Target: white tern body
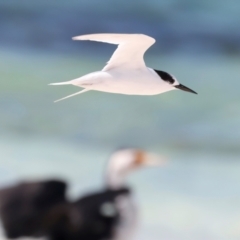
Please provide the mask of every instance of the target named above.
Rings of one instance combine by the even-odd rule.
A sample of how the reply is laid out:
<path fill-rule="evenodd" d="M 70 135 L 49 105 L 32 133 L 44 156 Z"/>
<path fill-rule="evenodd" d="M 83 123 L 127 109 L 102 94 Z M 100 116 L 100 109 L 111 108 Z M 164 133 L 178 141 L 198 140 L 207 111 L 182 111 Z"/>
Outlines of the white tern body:
<path fill-rule="evenodd" d="M 145 52 L 155 41 L 153 38 L 142 34 L 91 34 L 72 38 L 75 40 L 88 40 L 104 42 L 118 45 L 118 47 L 105 67 L 100 71 L 91 73 L 70 81 L 59 83 L 53 83 L 49 85 L 67 85 L 69 84 L 84 88 L 84 90 L 56 101 L 58 101 L 65 99 L 84 92 L 91 90 L 113 93 L 132 95 L 154 95 L 173 90 L 179 89 L 195 93 L 194 91 L 180 84 L 174 76 L 162 71 L 156 70 L 146 67 L 143 57 Z"/>

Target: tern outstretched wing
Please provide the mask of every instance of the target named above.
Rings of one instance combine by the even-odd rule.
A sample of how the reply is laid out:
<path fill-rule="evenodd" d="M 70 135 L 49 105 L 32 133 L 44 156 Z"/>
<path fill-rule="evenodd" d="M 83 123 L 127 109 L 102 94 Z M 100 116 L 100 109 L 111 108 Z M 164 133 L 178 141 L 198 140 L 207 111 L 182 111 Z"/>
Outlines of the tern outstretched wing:
<path fill-rule="evenodd" d="M 146 35 L 142 34 L 110 34 L 104 33 L 106 34 L 94 34 L 78 36 L 73 38 L 73 40 L 87 40 L 103 42 L 119 45 L 115 51 L 105 67 L 104 66 L 103 71 L 106 71 L 113 68 L 123 66 L 129 68 L 136 68 L 145 67 L 145 63 L 143 57 L 145 52 L 149 47 L 155 43 L 155 39 Z"/>

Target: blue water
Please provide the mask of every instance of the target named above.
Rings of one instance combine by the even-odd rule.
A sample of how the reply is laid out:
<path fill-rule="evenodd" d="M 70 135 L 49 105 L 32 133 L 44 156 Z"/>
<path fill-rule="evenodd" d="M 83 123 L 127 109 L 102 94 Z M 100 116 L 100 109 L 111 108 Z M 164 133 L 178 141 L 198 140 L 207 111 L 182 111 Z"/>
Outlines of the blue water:
<path fill-rule="evenodd" d="M 1 30 L 0 47 L 0 186 L 6 186 L 24 179 L 28 180 L 55 177 L 63 178 L 69 182 L 69 198 L 75 198 L 85 192 L 102 187 L 104 167 L 111 152 L 120 146 L 138 146 L 168 157 L 168 164 L 162 168 L 142 170 L 131 175 L 128 182 L 135 188 L 136 199 L 139 205 L 141 221 L 137 239 L 158 240 L 240 240 L 240 134 L 239 127 L 240 119 L 239 96 L 240 82 L 240 50 L 239 12 L 240 2 L 236 0 L 223 1 L 209 0 L 179 0 L 121 1 L 95 0 L 89 1 L 63 0 L 53 1 L 49 0 L 35 1 L 27 0 L 17 1 L 0 1 Z M 156 96 L 144 97 L 116 95 L 96 92 L 89 92 L 56 104 L 52 101 L 80 90 L 72 86 L 53 87 L 46 84 L 73 79 L 89 72 L 101 69 L 112 53 L 114 46 L 98 43 L 70 41 L 72 36 L 97 32 L 145 33 L 155 37 L 157 41 L 146 54 L 145 58 L 148 65 L 156 69 L 165 70 L 175 75 L 180 82 L 198 92 L 197 96 L 192 94 L 176 91 Z"/>
<path fill-rule="evenodd" d="M 240 53 L 239 15 L 240 2 L 236 0 L 223 1 L 215 0 L 204 0 L 200 1 L 196 0 L 161 0 L 163 1 L 151 0 L 146 1 L 140 0 L 137 2 L 125 0 L 112 2 L 111 0 L 102 0 L 100 5 L 98 0 L 84 1 L 78 1 L 74 0 L 64 1 L 45 0 L 39 1 L 23 0 L 19 2 L 12 0 L 0 1 L 1 31 L 1 35 L 0 44 L 4 46 L 14 46 L 44 50 L 50 51 L 74 53 L 78 50 L 79 43 L 69 41 L 72 36 L 90 33 L 108 32 L 131 33 L 144 33 L 152 36 L 157 39 L 155 50 L 151 53 L 175 53 L 176 51 L 197 53 L 198 55 L 205 54 L 209 55 L 217 53 L 231 54 L 235 55 Z M 93 51 L 105 48 L 100 44 L 96 44 L 86 43 Z"/>

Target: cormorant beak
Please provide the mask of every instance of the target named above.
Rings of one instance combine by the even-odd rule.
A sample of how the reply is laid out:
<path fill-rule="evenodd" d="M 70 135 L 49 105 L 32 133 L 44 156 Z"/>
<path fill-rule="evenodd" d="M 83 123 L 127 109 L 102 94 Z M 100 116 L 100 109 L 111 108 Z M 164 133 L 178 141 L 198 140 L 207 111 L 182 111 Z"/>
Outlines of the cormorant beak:
<path fill-rule="evenodd" d="M 175 88 L 188 92 L 192 93 L 197 94 L 196 92 L 185 86 L 181 84 L 174 86 Z"/>
<path fill-rule="evenodd" d="M 151 153 L 147 153 L 145 154 L 144 165 L 147 166 L 153 166 L 151 167 L 165 165 L 167 161 L 165 158 L 156 154 Z"/>

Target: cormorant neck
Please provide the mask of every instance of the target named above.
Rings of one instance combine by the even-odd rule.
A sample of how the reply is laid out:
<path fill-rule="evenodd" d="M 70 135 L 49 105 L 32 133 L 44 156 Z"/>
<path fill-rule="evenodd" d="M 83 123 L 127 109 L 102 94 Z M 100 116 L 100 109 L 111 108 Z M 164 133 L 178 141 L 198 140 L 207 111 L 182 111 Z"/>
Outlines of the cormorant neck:
<path fill-rule="evenodd" d="M 115 190 L 119 189 L 125 186 L 125 183 L 126 173 L 123 172 L 116 169 L 108 168 L 107 172 L 106 173 L 106 184 L 108 188 Z"/>

